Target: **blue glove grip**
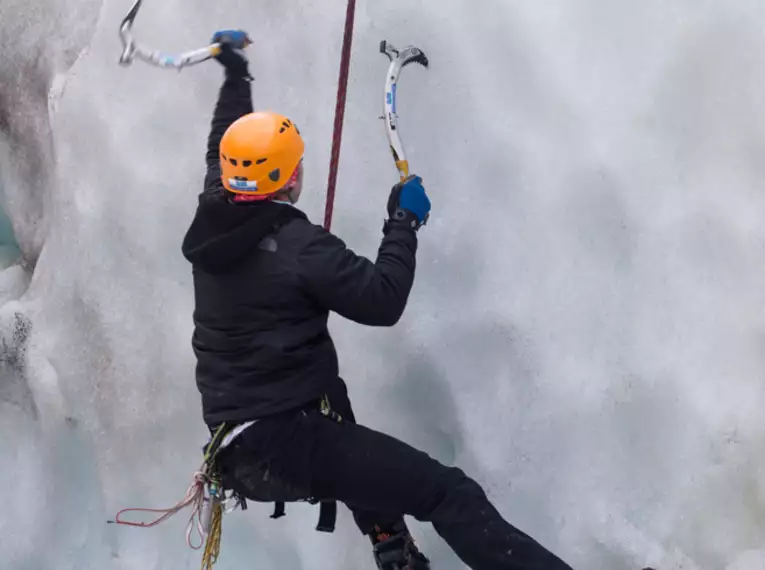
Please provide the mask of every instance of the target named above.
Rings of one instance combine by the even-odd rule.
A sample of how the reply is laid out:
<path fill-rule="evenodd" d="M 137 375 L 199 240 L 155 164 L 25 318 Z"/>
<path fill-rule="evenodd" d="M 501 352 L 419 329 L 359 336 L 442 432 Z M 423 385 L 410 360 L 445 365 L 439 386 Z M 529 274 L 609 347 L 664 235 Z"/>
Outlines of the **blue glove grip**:
<path fill-rule="evenodd" d="M 215 33 L 212 39 L 212 43 L 220 43 L 222 40 L 227 42 L 233 49 L 244 49 L 252 42 L 246 32 L 239 30 L 222 30 Z"/>
<path fill-rule="evenodd" d="M 402 183 L 401 191 L 399 197 L 399 207 L 408 210 L 414 214 L 420 223 L 424 222 L 430 211 L 431 207 L 431 203 L 422 184 L 422 178 L 415 177 Z"/>

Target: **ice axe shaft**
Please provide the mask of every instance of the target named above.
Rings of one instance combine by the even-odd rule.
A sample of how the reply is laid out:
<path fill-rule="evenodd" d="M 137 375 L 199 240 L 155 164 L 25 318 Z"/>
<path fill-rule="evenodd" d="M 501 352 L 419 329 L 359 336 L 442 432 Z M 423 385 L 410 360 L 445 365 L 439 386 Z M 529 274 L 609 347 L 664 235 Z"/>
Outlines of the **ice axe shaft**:
<path fill-rule="evenodd" d="M 429 68 L 429 60 L 419 48 L 412 46 L 399 50 L 386 41 L 381 41 L 380 52 L 388 56 L 390 60 L 390 65 L 386 79 L 385 87 L 384 114 L 385 125 L 391 151 L 402 181 L 409 177 L 409 166 L 405 151 L 399 133 L 397 110 L 397 86 L 401 71 L 406 66 L 412 63 L 416 63 L 426 68 Z"/>
<path fill-rule="evenodd" d="M 220 44 L 215 43 L 206 47 L 176 55 L 167 54 L 156 50 L 145 48 L 137 44 L 132 34 L 132 27 L 142 4 L 142 0 L 136 0 L 131 9 L 121 23 L 119 32 L 123 47 L 123 51 L 118 63 L 124 66 L 129 66 L 136 58 L 156 66 L 164 68 L 174 68 L 179 70 L 185 67 L 195 65 L 208 60 L 220 53 Z"/>

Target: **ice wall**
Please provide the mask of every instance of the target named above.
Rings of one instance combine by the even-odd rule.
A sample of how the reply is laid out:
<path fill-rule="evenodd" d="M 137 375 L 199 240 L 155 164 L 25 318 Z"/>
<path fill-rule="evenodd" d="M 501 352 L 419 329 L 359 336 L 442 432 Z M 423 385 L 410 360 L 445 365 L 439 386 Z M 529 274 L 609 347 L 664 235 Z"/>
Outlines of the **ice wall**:
<path fill-rule="evenodd" d="M 359 4 L 334 230 L 359 252 L 374 256 L 393 170 L 379 117 L 386 59 L 376 51 L 380 40 L 419 44 L 431 58 L 432 70 L 406 69 L 400 92 L 401 126 L 413 169 L 424 177 L 434 203 L 432 221 L 421 234 L 418 278 L 407 315 L 395 330 L 364 329 L 335 317 L 331 323 L 359 419 L 463 467 L 482 483 L 505 516 L 581 569 L 626 570 L 630 568 L 760 570 L 765 564 L 760 539 L 765 528 L 764 324 L 763 215 L 763 20 L 765 5 L 753 1 L 543 2 L 490 1 L 480 5 L 438 0 Z M 177 74 L 140 65 L 120 69 L 117 27 L 131 2 L 2 2 L 0 9 L 0 170 L 10 216 L 26 262 L 0 274 L 15 284 L 0 310 L 4 342 L 0 411 L 0 475 L 10 493 L 0 523 L 0 567 L 18 569 L 198 567 L 198 555 L 184 548 L 182 518 L 150 531 L 108 527 L 103 522 L 124 506 L 166 506 L 180 499 L 204 441 L 190 347 L 192 298 L 190 270 L 178 249 L 201 187 L 206 132 L 222 72 L 214 63 Z M 308 142 L 305 212 L 319 223 L 323 207 L 344 7 L 323 2 L 264 3 L 147 1 L 136 29 L 146 41 L 172 51 L 200 46 L 217 27 L 243 27 L 257 40 L 251 52 L 256 105 L 285 112 L 298 123 Z M 227 517 L 220 570 L 268 567 L 319 570 L 371 567 L 368 546 L 342 511 L 336 535 L 314 533 L 315 509 L 296 505 L 285 520 L 268 521 L 269 505 Z M 429 526 L 415 524 L 416 534 L 438 570 L 461 567 Z"/>

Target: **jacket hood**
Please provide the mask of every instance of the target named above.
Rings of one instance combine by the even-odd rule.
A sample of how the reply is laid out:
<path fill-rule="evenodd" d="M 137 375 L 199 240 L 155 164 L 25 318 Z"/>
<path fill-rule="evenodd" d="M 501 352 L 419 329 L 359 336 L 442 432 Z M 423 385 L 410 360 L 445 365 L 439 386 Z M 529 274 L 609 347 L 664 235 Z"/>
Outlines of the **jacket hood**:
<path fill-rule="evenodd" d="M 256 248 L 263 238 L 273 233 L 282 225 L 295 218 L 307 219 L 304 213 L 290 205 L 267 201 L 245 204 L 232 204 L 222 194 L 201 200 L 193 221 L 183 241 L 182 250 L 184 257 L 195 266 L 209 273 L 223 273 L 238 265 Z"/>

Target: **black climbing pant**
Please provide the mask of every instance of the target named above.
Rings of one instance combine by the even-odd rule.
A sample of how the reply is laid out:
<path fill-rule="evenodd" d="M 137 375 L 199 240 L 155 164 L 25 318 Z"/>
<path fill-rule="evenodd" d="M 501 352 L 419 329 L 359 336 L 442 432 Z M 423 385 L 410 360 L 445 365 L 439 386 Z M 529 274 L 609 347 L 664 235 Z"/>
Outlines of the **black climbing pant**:
<path fill-rule="evenodd" d="M 350 404 L 344 395 L 331 401 L 334 410 L 344 417 L 339 423 L 321 414 L 317 405 L 263 419 L 242 433 L 231 446 L 220 453 L 219 461 L 226 483 L 250 498 L 258 499 L 264 478 L 303 498 L 332 499 L 342 502 L 350 508 L 361 531 L 365 534 L 371 533 L 374 525 L 389 527 L 407 515 L 429 522 L 463 562 L 474 570 L 572 570 L 569 566 L 530 537 L 506 522 L 487 498 L 482 488 L 458 468 L 445 466 L 422 452 L 392 437 L 355 424 Z"/>

